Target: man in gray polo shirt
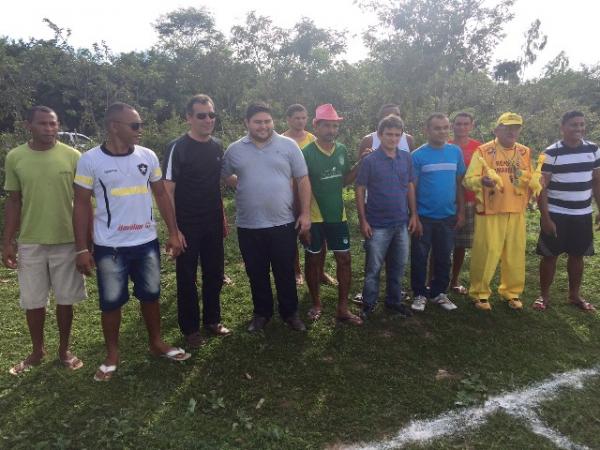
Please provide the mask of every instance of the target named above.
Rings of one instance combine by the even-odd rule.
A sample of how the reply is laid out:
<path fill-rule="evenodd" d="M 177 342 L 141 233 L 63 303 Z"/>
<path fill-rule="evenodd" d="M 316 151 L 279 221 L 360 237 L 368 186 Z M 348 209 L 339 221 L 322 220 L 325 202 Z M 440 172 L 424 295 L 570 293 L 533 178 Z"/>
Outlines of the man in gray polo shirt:
<path fill-rule="evenodd" d="M 264 103 L 253 103 L 247 108 L 245 123 L 248 130 L 248 135 L 231 144 L 224 155 L 222 170 L 222 176 L 228 185 L 236 187 L 236 217 L 239 245 L 251 286 L 254 314 L 247 331 L 254 332 L 263 329 L 273 314 L 273 295 L 270 282 L 270 266 L 273 271 L 277 292 L 279 314 L 292 329 L 303 332 L 306 328 L 298 316 L 298 299 L 295 280 L 294 261 L 296 246 L 296 229 L 301 236 L 306 236 L 310 227 L 310 206 L 311 190 L 305 161 L 294 140 L 275 133 L 270 107 Z M 292 177 L 297 181 L 300 201 L 300 215 L 294 224 Z"/>

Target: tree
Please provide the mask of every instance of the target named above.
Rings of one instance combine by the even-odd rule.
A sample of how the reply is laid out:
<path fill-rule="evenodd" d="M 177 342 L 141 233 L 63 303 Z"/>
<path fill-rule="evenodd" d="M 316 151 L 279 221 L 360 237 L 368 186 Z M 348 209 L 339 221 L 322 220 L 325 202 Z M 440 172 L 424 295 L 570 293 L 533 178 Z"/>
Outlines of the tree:
<path fill-rule="evenodd" d="M 159 46 L 163 49 L 170 52 L 176 52 L 183 49 L 187 50 L 192 49 L 202 54 L 206 53 L 219 46 L 224 39 L 223 34 L 216 29 L 214 19 L 211 13 L 205 7 L 199 8 L 189 7 L 187 8 L 181 8 L 163 15 L 154 23 L 154 27 L 159 36 Z"/>

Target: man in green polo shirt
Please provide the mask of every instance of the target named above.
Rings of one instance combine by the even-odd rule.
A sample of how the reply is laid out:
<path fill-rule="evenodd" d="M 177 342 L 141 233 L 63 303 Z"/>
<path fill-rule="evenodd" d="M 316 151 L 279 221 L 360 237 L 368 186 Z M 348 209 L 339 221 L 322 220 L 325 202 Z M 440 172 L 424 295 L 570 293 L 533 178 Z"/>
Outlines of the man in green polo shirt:
<path fill-rule="evenodd" d="M 44 106 L 35 106 L 28 112 L 26 124 L 31 136 L 31 141 L 9 151 L 5 163 L 5 189 L 8 194 L 5 206 L 5 224 L 3 238 L 3 263 L 8 268 L 17 269 L 20 292 L 20 305 L 25 311 L 33 347 L 32 353 L 9 370 L 11 374 L 18 375 L 41 363 L 46 353 L 44 346 L 44 325 L 50 290 L 54 292 L 59 338 L 58 358 L 67 369 L 76 370 L 83 366 L 83 362 L 69 351 L 69 342 L 74 304 L 86 298 L 83 276 L 77 272 L 75 264 L 76 255 L 72 225 L 73 183 L 76 166 L 80 155 L 78 151 L 57 141 L 59 126 L 57 115 L 52 109 Z"/>
<path fill-rule="evenodd" d="M 343 187 L 353 182 L 357 174 L 358 164 L 351 168 L 349 162 L 346 147 L 335 140 L 338 134 L 339 125 L 342 120 L 330 103 L 317 107 L 313 125 L 317 140 L 304 147 L 302 151 L 307 164 L 313 195 L 311 202 L 311 229 L 305 244 L 306 255 L 305 260 L 306 281 L 313 304 L 308 313 L 310 319 L 319 320 L 322 310 L 319 285 L 320 272 L 319 255 L 325 241 L 330 250 L 334 251 L 337 267 L 338 293 L 339 297 L 336 317 L 338 321 L 361 326 L 362 320 L 348 310 L 348 297 L 351 281 L 350 239 L 343 199 Z"/>

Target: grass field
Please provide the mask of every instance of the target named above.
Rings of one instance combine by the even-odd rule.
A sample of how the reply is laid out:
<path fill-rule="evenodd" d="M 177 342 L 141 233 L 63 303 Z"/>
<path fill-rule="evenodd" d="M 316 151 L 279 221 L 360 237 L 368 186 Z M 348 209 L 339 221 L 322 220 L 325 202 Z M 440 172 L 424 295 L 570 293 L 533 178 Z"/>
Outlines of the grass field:
<path fill-rule="evenodd" d="M 111 383 L 93 383 L 92 375 L 104 356 L 95 282 L 88 279 L 90 299 L 76 308 L 72 348 L 87 366 L 71 374 L 57 365 L 55 354 L 57 335 L 54 314 L 49 314 L 46 327 L 48 357 L 43 364 L 20 378 L 9 376 L 8 369 L 31 349 L 23 313 L 18 307 L 16 273 L 0 269 L 0 428 L 0 448 L 184 448 L 207 449 L 333 449 L 360 442 L 385 439 L 413 419 L 428 419 L 448 410 L 482 403 L 486 397 L 521 388 L 557 372 L 594 366 L 599 363 L 600 321 L 596 315 L 586 314 L 566 304 L 566 268 L 562 259 L 554 286 L 552 307 L 543 314 L 529 308 L 538 293 L 537 260 L 534 251 L 538 226 L 535 212 L 530 214 L 527 259 L 527 288 L 524 294 L 525 311 L 514 312 L 494 298 L 494 310 L 488 314 L 476 311 L 466 299 L 453 296 L 460 308 L 450 314 L 430 305 L 425 312 L 406 321 L 386 314 L 381 307 L 362 329 L 335 324 L 333 318 L 336 290 L 324 286 L 325 315 L 305 333 L 292 332 L 278 320 L 271 321 L 265 332 L 252 336 L 244 330 L 252 312 L 247 279 L 241 261 L 234 229 L 226 241 L 226 271 L 236 284 L 224 288 L 222 295 L 223 322 L 235 332 L 225 339 L 212 339 L 188 361 L 178 365 L 150 356 L 136 300 L 126 305 L 121 333 L 121 364 Z M 600 380 L 593 380 L 581 390 L 563 392 L 559 398 L 543 405 L 539 412 L 545 421 L 580 444 L 600 449 Z M 430 442 L 423 448 L 442 449 L 556 448 L 512 417 L 498 413 L 483 427 L 464 435 Z M 164 263 L 162 309 L 164 334 L 172 343 L 183 344 L 176 322 L 175 280 L 173 264 Z M 362 289 L 363 259 L 355 212 L 349 193 L 348 206 L 353 234 L 353 294 Z M 596 304 L 600 287 L 598 257 L 587 259 L 583 294 Z M 310 305 L 305 287 L 300 290 L 302 316 Z M 333 273 L 332 258 L 328 256 L 328 270 Z M 468 271 L 463 271 L 464 282 L 468 282 Z M 231 202 L 226 203 L 231 217 Z"/>

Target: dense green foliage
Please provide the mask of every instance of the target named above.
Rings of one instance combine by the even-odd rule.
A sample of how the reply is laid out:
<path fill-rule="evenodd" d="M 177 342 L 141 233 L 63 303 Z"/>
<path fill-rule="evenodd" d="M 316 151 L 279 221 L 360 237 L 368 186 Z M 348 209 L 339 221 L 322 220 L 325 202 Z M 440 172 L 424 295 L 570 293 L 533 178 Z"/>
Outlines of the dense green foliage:
<path fill-rule="evenodd" d="M 451 113 L 465 109 L 474 112 L 478 120 L 477 138 L 488 139 L 494 118 L 506 109 L 522 113 L 526 120 L 522 141 L 538 151 L 558 136 L 557 121 L 564 110 L 578 108 L 588 113 L 588 134 L 592 139 L 600 137 L 600 66 L 571 69 L 565 54 L 558 55 L 539 79 L 524 81 L 520 79 L 523 67 L 533 62 L 546 43 L 539 21 L 534 22 L 523 44 L 523 56 L 515 61 L 503 61 L 493 67 L 492 52 L 503 37 L 503 27 L 512 17 L 513 0 L 499 0 L 495 5 L 487 6 L 476 0 L 376 0 L 360 2 L 362 7 L 376 12 L 380 22 L 363 36 L 370 52 L 364 60 L 351 64 L 343 58 L 347 45 L 345 33 L 319 28 L 310 19 L 302 18 L 289 29 L 280 28 L 271 19 L 252 12 L 226 35 L 216 29 L 214 18 L 208 10 L 193 8 L 179 9 L 158 18 L 155 25 L 159 40 L 146 51 L 115 54 L 102 42 L 89 49 L 74 48 L 69 42 L 70 31 L 46 19 L 46 23 L 54 32 L 54 39 L 14 40 L 0 37 L 0 133 L 18 132 L 23 112 L 32 104 L 45 104 L 56 109 L 66 129 L 76 129 L 90 135 L 100 134 L 103 110 L 113 101 L 126 101 L 136 106 L 150 126 L 144 142 L 160 152 L 164 143 L 180 132 L 184 102 L 191 94 L 203 92 L 212 96 L 222 117 L 219 131 L 227 142 L 243 134 L 242 114 L 246 104 L 255 99 L 269 100 L 280 118 L 286 106 L 300 101 L 311 110 L 320 103 L 332 102 L 345 120 L 341 139 L 353 149 L 362 135 L 373 128 L 376 112 L 382 103 L 400 102 L 410 132 L 422 143 L 422 121 L 433 111 Z M 16 139 L 3 137 L 0 142 L 5 150 Z"/>

